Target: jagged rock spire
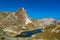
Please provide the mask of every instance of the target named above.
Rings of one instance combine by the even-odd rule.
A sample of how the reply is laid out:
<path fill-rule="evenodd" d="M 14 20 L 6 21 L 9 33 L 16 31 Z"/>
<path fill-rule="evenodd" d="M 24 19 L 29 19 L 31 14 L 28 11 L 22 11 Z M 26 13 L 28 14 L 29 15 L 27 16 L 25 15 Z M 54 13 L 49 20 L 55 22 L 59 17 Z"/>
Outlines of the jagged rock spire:
<path fill-rule="evenodd" d="M 24 16 L 27 16 L 26 12 L 26 13 L 24 8 L 22 8 L 16 12 L 15 15 L 20 16 L 21 14 L 22 16 L 24 15 Z M 22 14 L 24 14 L 22 15 Z"/>
<path fill-rule="evenodd" d="M 21 10 L 26 10 L 22 7 L 20 10 L 23 9 Z"/>
<path fill-rule="evenodd" d="M 21 23 L 22 24 L 26 24 L 30 22 L 30 19 L 29 19 L 27 14 L 24 8 L 22 8 L 15 13 L 15 14 L 17 17 L 17 21 Z M 27 21 L 28 21 L 28 22 L 27 23 Z"/>

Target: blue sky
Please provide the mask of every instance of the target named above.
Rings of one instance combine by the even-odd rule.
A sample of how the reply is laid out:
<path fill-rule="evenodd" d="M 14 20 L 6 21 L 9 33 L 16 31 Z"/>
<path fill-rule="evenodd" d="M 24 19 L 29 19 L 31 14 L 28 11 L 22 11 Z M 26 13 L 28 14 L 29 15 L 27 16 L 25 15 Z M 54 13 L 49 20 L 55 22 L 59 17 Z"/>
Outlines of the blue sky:
<path fill-rule="evenodd" d="M 60 0 L 0 0 L 0 12 L 15 12 L 19 9 L 23 7 L 24 7 L 28 14 L 30 18 L 38 19 L 47 18 L 51 18 L 60 19 Z"/>

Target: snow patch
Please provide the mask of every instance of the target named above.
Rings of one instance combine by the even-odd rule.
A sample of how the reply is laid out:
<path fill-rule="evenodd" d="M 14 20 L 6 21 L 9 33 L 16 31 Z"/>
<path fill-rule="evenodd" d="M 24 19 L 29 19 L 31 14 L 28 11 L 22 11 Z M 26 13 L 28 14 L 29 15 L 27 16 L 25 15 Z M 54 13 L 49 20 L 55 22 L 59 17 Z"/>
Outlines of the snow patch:
<path fill-rule="evenodd" d="M 31 23 L 32 21 L 27 18 L 26 19 L 25 24 Z"/>

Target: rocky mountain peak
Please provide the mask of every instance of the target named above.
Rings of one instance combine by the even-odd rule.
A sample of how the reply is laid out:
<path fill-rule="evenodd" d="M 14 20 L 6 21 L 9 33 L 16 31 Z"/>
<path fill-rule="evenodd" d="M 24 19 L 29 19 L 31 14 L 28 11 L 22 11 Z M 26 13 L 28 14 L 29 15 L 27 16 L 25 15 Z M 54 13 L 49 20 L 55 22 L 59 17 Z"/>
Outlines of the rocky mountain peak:
<path fill-rule="evenodd" d="M 23 14 L 23 15 L 27 16 L 27 15 L 24 8 L 22 8 L 18 10 L 15 14 L 15 15 L 19 16 Z"/>
<path fill-rule="evenodd" d="M 19 9 L 25 11 L 25 9 L 23 8 Z"/>
<path fill-rule="evenodd" d="M 29 20 L 31 19 L 29 19 L 27 14 L 24 8 L 22 8 L 15 13 L 15 14 L 17 17 L 17 21 L 21 23 L 22 24 L 26 24 L 32 21 Z M 28 22 L 27 23 L 27 21 L 28 21 Z"/>

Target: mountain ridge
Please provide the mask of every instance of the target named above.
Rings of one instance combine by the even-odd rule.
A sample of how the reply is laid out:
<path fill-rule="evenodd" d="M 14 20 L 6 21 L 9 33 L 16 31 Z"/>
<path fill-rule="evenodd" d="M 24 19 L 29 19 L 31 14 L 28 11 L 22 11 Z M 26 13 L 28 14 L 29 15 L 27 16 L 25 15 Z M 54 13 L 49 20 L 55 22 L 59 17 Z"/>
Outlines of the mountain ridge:
<path fill-rule="evenodd" d="M 59 35 L 60 32 L 60 20 L 54 19 L 54 18 L 43 18 L 43 19 L 37 19 L 35 20 L 29 17 L 29 18 L 24 8 L 21 8 L 21 9 L 14 13 L 12 12 L 12 13 L 8 13 L 8 12 L 6 12 L 4 13 L 4 12 L 2 12 L 0 13 L 0 28 L 2 28 L 2 29 L 6 34 L 10 36 L 13 37 L 21 33 L 26 31 L 31 31 L 36 29 L 44 29 L 42 30 L 43 32 L 41 34 L 40 33 L 39 34 L 33 35 L 34 37 L 33 38 L 37 38 L 38 37 L 39 40 L 40 36 L 43 36 L 43 38 L 45 38 L 45 34 L 46 34 L 46 36 L 49 36 L 49 34 L 47 35 L 47 33 L 50 33 L 50 35 L 51 35 L 53 36 L 56 35 L 57 37 L 56 37 L 57 38 L 58 36 L 57 36 L 57 33 Z M 56 33 L 54 35 L 51 34 Z M 47 39 L 50 37 L 46 38 Z M 46 33 L 44 34 L 44 33 Z M 52 38 L 53 38 L 53 37 Z"/>

